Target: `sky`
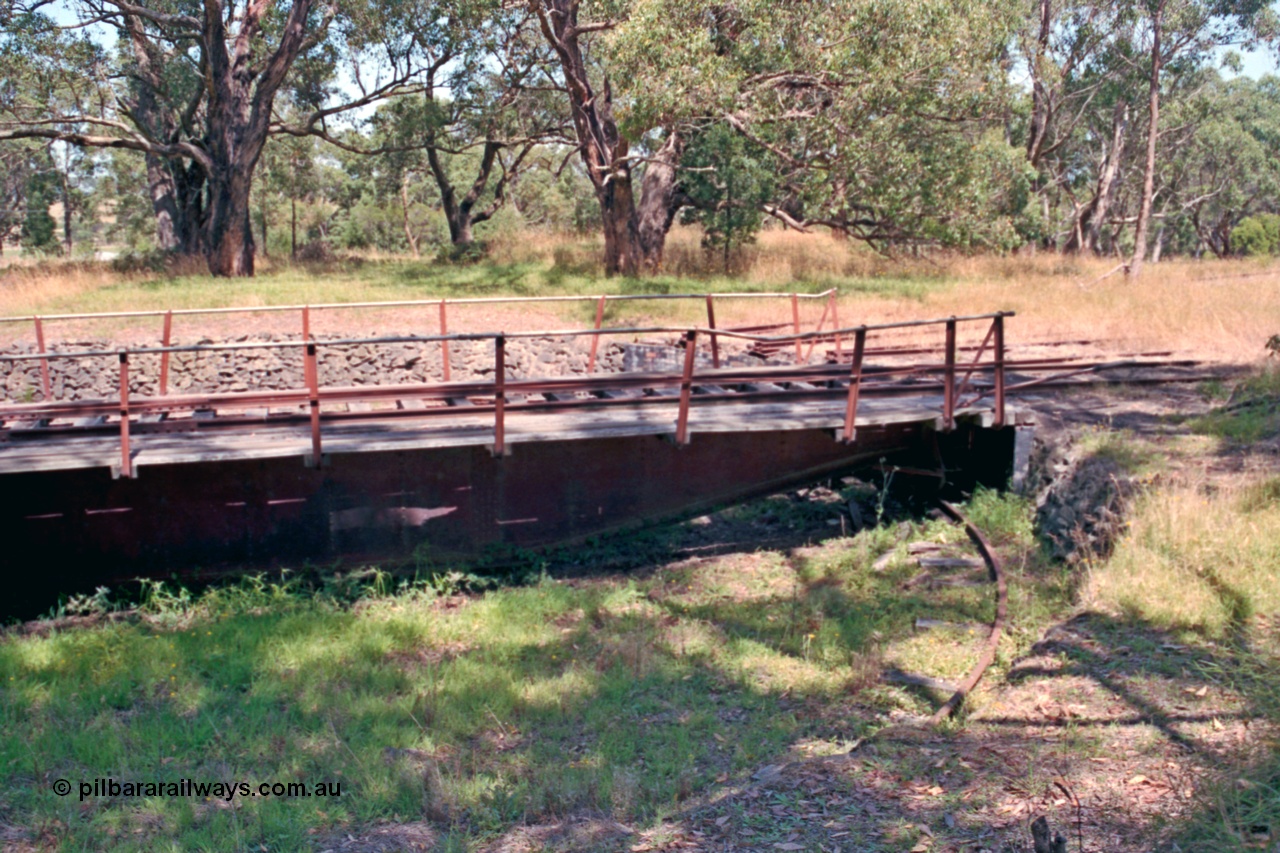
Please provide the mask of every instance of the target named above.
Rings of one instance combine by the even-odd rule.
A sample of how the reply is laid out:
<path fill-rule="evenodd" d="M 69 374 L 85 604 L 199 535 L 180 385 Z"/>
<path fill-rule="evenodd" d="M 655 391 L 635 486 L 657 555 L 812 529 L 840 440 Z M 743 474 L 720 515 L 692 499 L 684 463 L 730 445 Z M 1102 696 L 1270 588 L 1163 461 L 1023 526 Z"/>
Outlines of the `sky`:
<path fill-rule="evenodd" d="M 1275 55 L 1267 52 L 1256 51 L 1249 53 L 1242 53 L 1243 66 L 1242 71 L 1242 76 L 1257 78 L 1270 74 L 1280 73 L 1280 69 L 1277 68 L 1277 59 Z"/>

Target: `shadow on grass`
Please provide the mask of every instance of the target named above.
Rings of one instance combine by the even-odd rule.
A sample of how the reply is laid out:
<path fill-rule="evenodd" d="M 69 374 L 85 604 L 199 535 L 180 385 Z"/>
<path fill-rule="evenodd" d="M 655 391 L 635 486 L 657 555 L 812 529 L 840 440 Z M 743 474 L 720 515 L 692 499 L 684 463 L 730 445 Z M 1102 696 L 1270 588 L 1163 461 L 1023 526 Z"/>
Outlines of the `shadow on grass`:
<path fill-rule="evenodd" d="M 833 506 L 786 500 L 681 526 L 617 558 L 645 568 L 625 577 L 581 577 L 470 596 L 376 595 L 347 606 L 315 597 L 258 592 L 160 608 L 146 619 L 0 642 L 0 818 L 54 847 L 148 849 L 168 838 L 194 849 L 394 850 L 395 826 L 416 825 L 442 849 L 596 851 L 689 846 L 709 850 L 904 850 L 920 843 L 1025 850 L 1025 824 L 1035 813 L 1049 813 L 1057 826 L 1074 825 L 1053 784 L 1058 778 L 1082 793 L 1088 849 L 1149 850 L 1156 838 L 1177 838 L 1183 851 L 1230 849 L 1222 839 L 1268 824 L 1275 762 L 1244 766 L 1252 788 L 1213 790 L 1230 802 L 1172 797 L 1137 805 L 1125 799 L 1142 764 L 1226 767 L 1245 759 L 1235 735 L 1247 722 L 1277 715 L 1271 652 L 1251 645 L 1244 626 L 1225 643 L 1198 642 L 1153 629 L 1136 617 L 1086 615 L 1056 628 L 1007 677 L 988 675 L 1001 694 L 1087 682 L 1106 698 L 1069 716 L 1051 716 L 1014 696 L 1008 713 L 986 711 L 944 731 L 896 728 L 849 751 L 853 743 L 928 707 L 880 683 L 880 649 L 911 637 L 916 616 L 983 623 L 989 617 L 989 592 L 935 595 L 902 586 L 910 568 L 870 572 L 869 562 L 897 539 L 889 531 L 864 534 L 833 556 L 817 556 L 809 543 L 839 535 Z M 57 798 L 51 782 L 104 777 L 149 779 L 340 780 L 340 800 L 248 799 L 232 806 L 177 799 Z M 1138 759 L 1114 761 L 1116 749 L 1092 738 L 1154 729 L 1157 743 Z M 739 545 L 770 530 L 786 541 L 767 551 Z"/>

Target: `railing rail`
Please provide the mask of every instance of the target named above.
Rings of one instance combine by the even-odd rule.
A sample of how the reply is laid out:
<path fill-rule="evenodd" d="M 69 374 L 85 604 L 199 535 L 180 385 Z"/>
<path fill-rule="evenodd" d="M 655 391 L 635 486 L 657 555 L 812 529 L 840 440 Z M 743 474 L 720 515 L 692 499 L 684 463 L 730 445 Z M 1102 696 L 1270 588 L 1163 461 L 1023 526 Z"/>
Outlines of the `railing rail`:
<path fill-rule="evenodd" d="M 680 446 L 688 443 L 693 390 L 701 378 L 713 384 L 748 384 L 753 381 L 829 383 L 829 387 L 786 392 L 792 400 L 843 394 L 846 403 L 843 426 L 836 435 L 843 442 L 854 442 L 859 401 L 866 392 L 885 390 L 882 385 L 867 383 L 893 376 L 929 377 L 941 374 L 943 429 L 953 429 L 957 410 L 977 402 L 990 393 L 972 387 L 974 373 L 991 371 L 996 424 L 1005 423 L 1005 353 L 1004 320 L 1012 311 L 854 326 L 821 331 L 829 314 L 835 327 L 834 300 L 829 300 L 816 330 L 799 332 L 798 311 L 793 311 L 793 334 L 765 335 L 716 327 L 712 297 L 699 294 L 708 306 L 708 326 L 598 327 L 604 315 L 603 298 L 598 298 L 597 328 L 542 331 L 464 333 L 316 339 L 310 332 L 310 313 L 316 306 L 302 307 L 303 340 L 176 345 L 170 344 L 171 312 L 166 312 L 165 346 L 65 352 L 47 351 L 0 355 L 0 362 L 41 361 L 46 390 L 49 360 L 98 358 L 115 353 L 119 361 L 119 393 L 115 401 L 57 401 L 49 398 L 37 403 L 0 404 L 0 418 L 36 420 L 111 414 L 120 416 L 121 475 L 132 476 L 130 417 L 217 404 L 229 409 L 286 404 L 307 406 L 313 464 L 323 462 L 322 407 L 327 404 L 381 401 L 398 397 L 448 399 L 473 395 L 493 399 L 495 455 L 504 455 L 506 443 L 505 423 L 509 393 L 556 393 L 564 396 L 611 388 L 676 386 L 680 390 L 674 438 Z M 680 334 L 685 348 L 681 372 L 595 375 L 593 362 L 587 377 L 506 379 L 506 350 L 509 339 L 549 337 L 591 337 L 593 357 L 601 337 Z M 196 395 L 168 395 L 169 356 L 176 353 L 216 353 L 265 349 L 302 350 L 305 388 L 279 391 L 249 391 Z M 320 384 L 318 361 L 323 350 L 340 346 L 441 343 L 444 359 L 444 382 L 325 388 Z M 944 332 L 943 363 L 866 366 L 867 337 L 879 331 L 940 326 Z M 795 345 L 798 364 L 747 368 L 720 366 L 718 338 Z M 494 341 L 494 372 L 492 381 L 452 382 L 448 373 L 449 343 Z M 131 360 L 150 355 L 160 355 L 159 395 L 132 395 L 129 389 Z M 847 370 L 840 364 L 808 365 L 814 345 L 835 335 L 835 340 L 853 337 L 852 363 Z M 958 324 L 990 322 L 981 346 L 962 368 L 958 363 Z M 696 355 L 699 336 L 711 338 L 713 368 L 698 372 Z M 528 411 L 562 409 L 566 406 L 549 403 L 523 406 Z M 937 386 L 916 384 L 910 390 L 932 390 Z M 966 404 L 961 399 L 970 389 L 976 395 Z M 379 417 L 388 413 L 372 412 L 361 417 Z M 582 297 L 543 297 L 562 301 Z M 834 387 L 847 378 L 848 388 Z M 599 404 L 633 401 L 589 401 Z"/>

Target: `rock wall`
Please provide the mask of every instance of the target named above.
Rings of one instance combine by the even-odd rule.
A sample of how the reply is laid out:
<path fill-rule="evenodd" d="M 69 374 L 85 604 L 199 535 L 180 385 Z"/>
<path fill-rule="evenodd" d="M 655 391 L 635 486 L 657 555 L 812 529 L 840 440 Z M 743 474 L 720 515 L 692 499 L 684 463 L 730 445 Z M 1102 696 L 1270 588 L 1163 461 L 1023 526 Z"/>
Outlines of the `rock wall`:
<path fill-rule="evenodd" d="M 177 353 L 170 356 L 169 393 L 215 393 L 264 389 L 277 390 L 304 387 L 302 348 L 298 347 Z M 348 386 L 443 382 L 441 344 L 421 343 L 337 345 L 319 348 L 319 381 L 324 386 Z M 119 360 L 109 341 L 97 340 L 61 343 L 50 347 L 50 352 L 104 351 L 102 356 L 73 359 L 49 359 L 51 395 L 58 400 L 111 399 L 118 397 Z M 590 338 L 549 337 L 508 339 L 506 347 L 507 379 L 585 375 L 589 359 Z M 450 365 L 452 381 L 490 380 L 494 367 L 494 346 L 492 340 L 450 342 Z M 43 400 L 40 361 L 0 362 L 0 389 L 6 402 L 37 402 Z M 154 354 L 130 356 L 130 390 L 133 395 L 155 395 L 158 391 L 160 356 Z M 601 341 L 597 361 L 597 372 L 620 372 L 623 368 L 624 344 Z M 216 343 L 252 343 L 297 340 L 288 336 L 248 335 Z M 36 353 L 35 345 L 19 344 L 0 349 L 2 355 Z M 177 346 L 215 343 L 208 339 L 176 341 Z"/>
<path fill-rule="evenodd" d="M 1072 564 L 1108 556 L 1125 527 L 1127 514 L 1138 489 L 1132 477 L 1112 458 L 1088 452 L 1067 435 L 1050 440 L 1040 440 L 1032 458 L 1029 491 L 1036 503 L 1036 528 L 1052 558 Z"/>

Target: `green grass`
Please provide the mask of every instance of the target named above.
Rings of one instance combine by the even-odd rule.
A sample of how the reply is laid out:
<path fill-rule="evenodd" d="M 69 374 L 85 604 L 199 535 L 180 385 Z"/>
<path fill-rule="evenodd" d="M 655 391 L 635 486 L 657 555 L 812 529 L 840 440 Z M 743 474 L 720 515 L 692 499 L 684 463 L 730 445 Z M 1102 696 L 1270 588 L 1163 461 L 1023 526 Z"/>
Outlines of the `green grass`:
<path fill-rule="evenodd" d="M 83 288 L 49 288 L 49 297 L 38 300 L 40 313 L 100 312 L 266 305 L 309 304 L 470 297 L 516 297 L 611 294 L 666 294 L 720 292 L 784 292 L 817 293 L 833 287 L 844 293 L 902 297 L 916 301 L 950 284 L 942 276 L 916 277 L 899 274 L 885 277 L 796 278 L 780 283 L 764 283 L 717 275 L 690 277 L 666 275 L 645 278 L 605 277 L 595 265 L 541 261 L 504 262 L 491 260 L 460 264 L 400 259 L 382 260 L 351 259 L 320 265 L 276 263 L 250 279 L 224 279 L 201 274 L 158 273 L 145 276 L 121 276 L 114 282 Z M 580 307 L 582 321 L 594 320 L 594 305 Z M 41 272 L 17 274 L 58 278 L 57 266 Z M 655 311 L 656 303 L 642 303 L 631 311 Z"/>
<path fill-rule="evenodd" d="M 315 589 L 254 579 L 193 593 L 153 585 L 127 618 L 37 635 L 9 634 L 0 646 L 0 819 L 36 833 L 61 849 L 306 849 L 328 835 L 386 822 L 428 820 L 463 850 L 516 826 L 573 814 L 599 814 L 638 828 L 657 828 L 693 798 L 721 784 L 732 785 L 808 743 L 830 751 L 883 725 L 890 710 L 929 711 L 931 702 L 909 690 L 877 682 L 885 662 L 935 677 L 956 678 L 970 665 L 976 638 L 912 630 L 917 616 L 968 624 L 991 619 L 988 589 L 903 590 L 910 566 L 870 573 L 868 564 L 899 542 L 896 526 L 833 541 L 803 557 L 788 551 L 739 552 L 716 560 L 676 562 L 642 576 L 531 583 L 468 596 L 440 596 L 432 584 L 395 584 L 376 574 L 364 584 Z M 212 799 L 78 797 L 79 781 L 97 779 L 341 783 L 341 797 L 294 799 L 238 797 L 234 809 Z M 1005 548 L 1029 544 L 1029 506 L 988 492 L 971 506 Z M 961 543 L 964 533 L 942 521 L 915 524 L 913 537 Z M 723 512 L 728 524 L 786 511 L 768 500 Z M 648 539 L 655 556 L 690 524 Z M 1013 618 L 1029 625 L 1046 614 L 1016 603 Z M 596 554 L 626 551 L 628 538 L 595 543 Z M 74 601 L 72 610 L 101 611 L 108 599 Z M 72 782 L 73 794 L 59 798 L 49 788 L 59 778 Z M 783 839 L 786 822 L 775 822 L 761 837 Z"/>
<path fill-rule="evenodd" d="M 1272 728 L 1280 721 L 1280 582 L 1280 477 L 1270 476 L 1229 485 L 1174 483 L 1159 487 L 1138 499 L 1127 532 L 1109 560 L 1093 568 L 1085 596 L 1089 604 L 1115 615 L 1122 623 L 1173 638 L 1199 660 L 1190 674 L 1185 664 L 1165 676 L 1185 679 L 1189 674 L 1241 696 L 1253 718 Z M 1167 821 L 1163 834 L 1184 853 L 1209 853 L 1224 850 L 1270 849 L 1280 835 L 1280 746 L 1271 730 L 1250 748 L 1217 759 L 1214 772 L 1201 780 L 1193 811 L 1177 821 Z M 1192 422 L 1192 428 L 1238 446 L 1280 433 L 1274 407 L 1278 373 L 1268 372 L 1242 383 L 1229 398 L 1237 402 Z"/>
<path fill-rule="evenodd" d="M 1224 404 L 1213 411 L 1191 421 L 1191 428 L 1198 432 L 1243 444 L 1251 443 L 1280 435 L 1280 369 L 1269 367 L 1237 385 Z"/>

